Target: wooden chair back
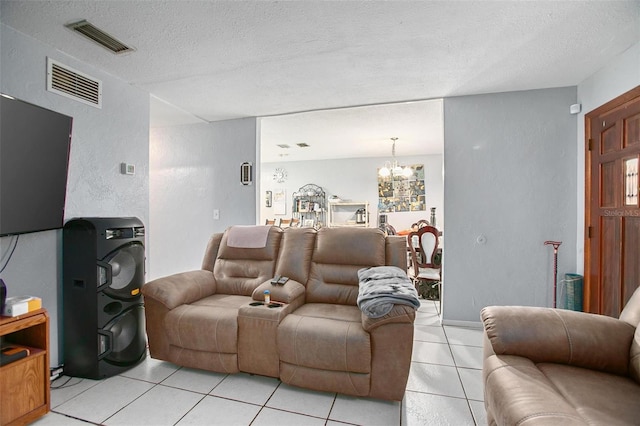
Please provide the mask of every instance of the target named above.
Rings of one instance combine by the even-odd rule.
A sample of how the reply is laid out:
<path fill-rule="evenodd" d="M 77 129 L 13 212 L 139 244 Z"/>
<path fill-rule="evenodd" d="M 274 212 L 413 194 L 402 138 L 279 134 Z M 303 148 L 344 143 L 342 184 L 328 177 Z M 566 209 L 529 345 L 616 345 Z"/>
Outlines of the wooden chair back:
<path fill-rule="evenodd" d="M 439 269 L 440 265 L 436 265 L 434 262 L 434 258 L 438 248 L 439 231 L 434 227 L 426 225 L 422 227 L 417 231 L 412 232 L 407 235 L 407 241 L 416 275 L 419 268 L 426 268 Z"/>
<path fill-rule="evenodd" d="M 289 227 L 291 224 L 291 219 L 285 219 L 281 218 L 279 221 L 279 227 L 284 228 Z"/>

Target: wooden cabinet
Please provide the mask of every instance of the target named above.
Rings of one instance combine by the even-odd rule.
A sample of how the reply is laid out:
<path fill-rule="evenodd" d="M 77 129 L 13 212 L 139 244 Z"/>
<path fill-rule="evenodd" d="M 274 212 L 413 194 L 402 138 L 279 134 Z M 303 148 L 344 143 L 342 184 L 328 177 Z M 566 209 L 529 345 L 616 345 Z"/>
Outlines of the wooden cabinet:
<path fill-rule="evenodd" d="M 0 425 L 20 425 L 29 423 L 47 413 L 50 409 L 49 349 L 49 318 L 46 310 L 41 309 L 16 317 L 8 317 L 0 316 L 0 337 L 5 345 L 10 343 L 30 348 L 30 354 L 26 357 L 0 367 Z"/>
<path fill-rule="evenodd" d="M 359 227 L 369 227 L 369 206 L 368 202 L 329 202 L 328 227 L 342 227 L 346 226 Z"/>

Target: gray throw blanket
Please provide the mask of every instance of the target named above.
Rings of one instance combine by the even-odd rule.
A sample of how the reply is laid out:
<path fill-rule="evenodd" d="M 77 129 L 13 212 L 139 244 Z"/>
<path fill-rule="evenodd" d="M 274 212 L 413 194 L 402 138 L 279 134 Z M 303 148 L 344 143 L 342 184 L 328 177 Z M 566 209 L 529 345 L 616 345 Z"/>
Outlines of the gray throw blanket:
<path fill-rule="evenodd" d="M 400 304 L 412 306 L 416 309 L 420 307 L 420 303 L 417 291 L 405 272 L 400 268 L 393 266 L 380 266 L 360 269 L 358 272 L 359 284 L 359 292 L 357 300 L 357 304 L 364 314 L 371 318 L 379 318 L 389 313 L 392 309 L 394 304 Z"/>

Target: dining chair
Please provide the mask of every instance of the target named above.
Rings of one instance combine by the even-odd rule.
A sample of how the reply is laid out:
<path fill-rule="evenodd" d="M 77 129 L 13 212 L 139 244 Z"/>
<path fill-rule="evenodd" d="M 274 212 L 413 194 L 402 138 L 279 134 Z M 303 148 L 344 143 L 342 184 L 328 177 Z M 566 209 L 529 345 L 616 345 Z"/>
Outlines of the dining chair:
<path fill-rule="evenodd" d="M 265 225 L 275 225 L 276 220 L 274 219 L 266 219 L 266 221 Z"/>
<path fill-rule="evenodd" d="M 300 227 L 300 219 L 296 218 L 292 218 L 289 226 L 292 227 Z"/>
<path fill-rule="evenodd" d="M 435 299 L 433 289 L 438 288 L 437 294 L 439 299 L 441 287 L 441 263 L 437 258 L 439 235 L 439 231 L 434 227 L 426 225 L 422 227 L 417 231 L 412 232 L 407 235 L 407 245 L 410 251 L 411 263 L 408 274 L 414 283 L 418 292 L 422 294 L 423 298 Z"/>
<path fill-rule="evenodd" d="M 292 219 L 286 219 L 280 218 L 278 227 L 279 226 L 281 228 L 285 228 L 290 226 L 291 224 Z"/>
<path fill-rule="evenodd" d="M 430 226 L 430 224 L 428 220 L 422 219 L 420 220 L 419 220 L 415 223 L 417 224 L 419 229 L 424 227 L 426 226 Z"/>
<path fill-rule="evenodd" d="M 382 225 L 381 228 L 386 235 L 397 235 L 397 233 L 394 227 L 391 225 L 387 223 L 387 224 Z"/>

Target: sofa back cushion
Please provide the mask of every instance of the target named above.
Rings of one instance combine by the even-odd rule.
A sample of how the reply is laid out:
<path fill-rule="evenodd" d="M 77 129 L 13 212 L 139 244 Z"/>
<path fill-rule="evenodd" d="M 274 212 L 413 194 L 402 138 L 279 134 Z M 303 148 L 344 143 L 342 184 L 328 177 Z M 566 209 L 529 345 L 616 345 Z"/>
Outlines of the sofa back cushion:
<path fill-rule="evenodd" d="M 636 328 L 635 334 L 631 346 L 630 352 L 629 371 L 630 375 L 636 382 L 640 383 L 640 333 L 638 326 L 640 323 L 640 288 L 637 288 L 621 313 L 620 320 L 627 322 Z"/>
<path fill-rule="evenodd" d="M 309 275 L 311 261 L 312 257 L 317 233 L 315 229 L 307 227 L 308 228 L 288 228 L 284 229 L 276 268 L 276 275 L 285 276 L 306 286 Z"/>
<path fill-rule="evenodd" d="M 386 265 L 395 266 L 407 272 L 408 261 L 407 263 L 407 241 L 405 236 L 390 236 L 392 235 L 386 237 Z"/>
<path fill-rule="evenodd" d="M 210 238 L 207 245 L 202 263 L 201 269 L 206 270 L 213 272 L 214 265 L 223 235 L 223 233 L 214 233 Z"/>
<path fill-rule="evenodd" d="M 365 267 L 385 265 L 386 242 L 384 234 L 381 230 L 373 228 L 321 228 L 317 233 L 316 241 L 312 259 L 306 294 L 306 303 L 327 303 L 349 305 L 356 305 L 357 300 L 359 283 L 357 271 Z"/>
<path fill-rule="evenodd" d="M 233 247 L 228 244 L 229 232 L 231 228 L 226 230 L 221 240 L 213 270 L 216 281 L 216 294 L 229 294 L 250 296 L 255 288 L 274 276 L 276 262 L 280 246 L 283 230 L 277 227 L 269 228 L 265 246 L 256 248 Z M 256 234 L 259 239 L 261 226 L 256 226 Z"/>

